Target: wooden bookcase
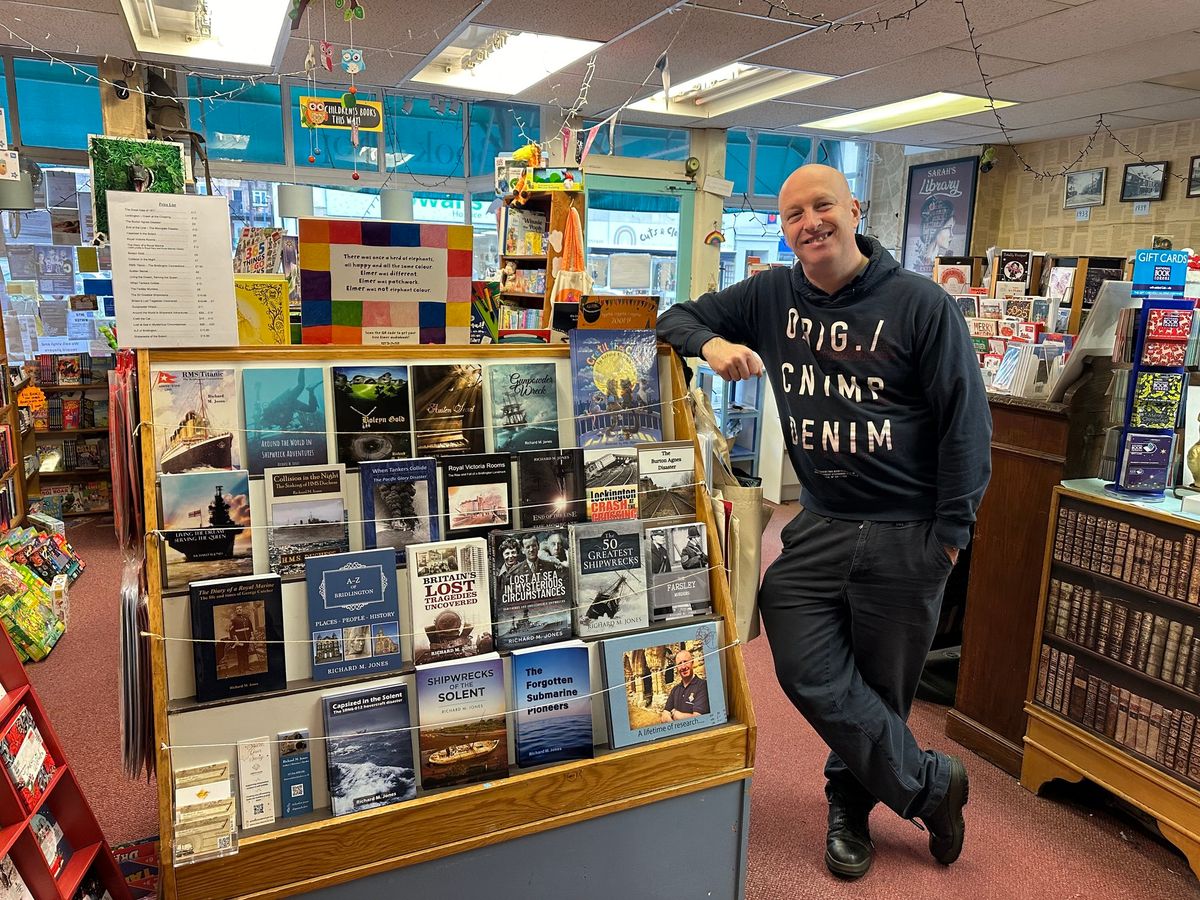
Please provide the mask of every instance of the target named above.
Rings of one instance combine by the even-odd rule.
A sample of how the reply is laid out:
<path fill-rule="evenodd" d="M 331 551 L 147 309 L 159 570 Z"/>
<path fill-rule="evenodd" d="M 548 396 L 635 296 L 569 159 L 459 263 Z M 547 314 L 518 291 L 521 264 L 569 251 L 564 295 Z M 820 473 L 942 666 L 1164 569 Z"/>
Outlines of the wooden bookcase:
<path fill-rule="evenodd" d="M 752 773 L 756 732 L 741 647 L 732 645 L 723 654 L 729 722 L 721 726 L 617 751 L 598 750 L 594 759 L 513 772 L 508 778 L 429 794 L 401 804 L 338 817 L 318 805 L 326 777 L 322 759 L 314 749 L 311 769 L 318 808 L 306 818 L 278 820 L 271 829 L 240 833 L 238 853 L 177 868 L 171 866 L 173 793 L 172 768 L 214 761 L 211 749 L 166 749 L 166 745 L 213 744 L 220 746 L 232 736 L 244 739 L 304 726 L 299 715 L 319 716 L 320 689 L 338 686 L 335 682 L 290 681 L 286 692 L 202 705 L 180 694 L 179 679 L 190 680 L 191 650 L 185 643 L 151 640 L 151 654 L 160 813 L 161 897 L 206 900 L 240 897 L 273 898 L 289 896 L 465 852 L 748 779 Z M 139 352 L 139 384 L 149 385 L 151 366 L 326 365 L 346 361 L 407 364 L 502 361 L 555 362 L 566 373 L 568 346 L 479 345 L 384 348 L 337 346 Z M 139 397 L 147 538 L 149 628 L 156 634 L 170 634 L 187 603 L 186 594 L 163 596 L 156 530 L 159 524 L 153 444 L 154 424 L 150 393 L 144 389 Z M 681 400 L 687 393 L 679 359 L 664 345 L 659 346 L 660 386 L 667 436 L 695 441 L 694 422 Z M 725 580 L 715 574 L 723 564 L 718 544 L 710 539 L 710 583 L 715 612 L 724 619 L 725 644 L 733 644 L 736 622 Z M 569 417 L 569 379 L 559 377 L 560 416 Z M 708 501 L 698 503 L 698 518 L 717 534 Z M 567 447 L 572 427 L 568 419 L 559 426 Z M 253 482 L 251 510 L 257 525 L 265 520 L 255 508 Z M 290 599 L 284 583 L 285 620 Z M 704 481 L 698 461 L 696 482 Z"/>
<path fill-rule="evenodd" d="M 1091 269 L 1109 269 L 1120 270 L 1123 278 L 1127 280 L 1130 274 L 1126 257 L 1077 256 L 1048 255 L 1044 257 L 1044 272 L 1053 267 L 1066 267 L 1075 269 L 1070 298 L 1070 314 L 1067 331 L 1073 334 L 1078 334 L 1083 322 L 1085 313 L 1090 311 L 1091 304 L 1095 299 L 1095 293 L 1090 297 L 1086 296 L 1087 272 Z"/>
<path fill-rule="evenodd" d="M 1078 488 L 1056 487 L 1046 545 L 1038 623 L 1025 705 L 1028 721 L 1020 782 L 1034 792 L 1051 779 L 1091 780 L 1155 818 L 1163 835 L 1186 855 L 1194 872 L 1200 875 L 1200 734 L 1193 725 L 1200 716 L 1200 697 L 1188 664 L 1179 678 L 1180 635 L 1200 636 L 1200 522 Z M 1191 651 L 1200 653 L 1200 640 Z"/>
<path fill-rule="evenodd" d="M 63 512 L 64 517 L 105 514 L 111 512 L 111 466 L 96 468 L 78 468 L 52 472 L 40 472 L 35 469 L 28 475 L 25 490 L 26 495 L 39 495 L 46 485 L 68 482 L 82 484 L 97 481 L 107 482 L 109 486 L 109 506 L 102 508 L 85 508 Z M 80 428 L 51 428 L 33 431 L 34 437 L 32 444 L 36 446 L 37 440 L 60 442 L 66 440 L 93 437 L 103 438 L 107 444 L 109 432 L 107 426 Z M 94 396 L 100 391 L 103 398 L 107 399 L 108 383 L 89 383 L 78 385 L 33 385 L 49 396 L 78 394 L 81 401 L 87 393 Z M 30 447 L 28 452 L 32 452 L 34 447 Z"/>
<path fill-rule="evenodd" d="M 526 308 L 538 308 L 542 310 L 541 327 L 549 327 L 551 311 L 551 297 L 554 285 L 555 262 L 561 255 L 562 243 L 547 240 L 542 254 L 507 254 L 507 226 L 510 209 L 520 209 L 543 213 L 547 219 L 547 234 L 563 233 L 569 210 L 573 208 L 578 212 L 582 226 L 586 228 L 586 196 L 583 190 L 568 191 L 530 191 L 521 207 L 515 206 L 511 195 L 504 199 L 504 205 L 499 212 L 498 235 L 501 251 L 499 255 L 501 271 L 510 261 L 517 270 L 542 270 L 545 274 L 545 290 L 539 293 L 501 291 L 500 298 L 504 304 Z"/>
<path fill-rule="evenodd" d="M 7 344 L 2 320 L 0 323 L 0 362 L 4 363 L 0 371 L 0 375 L 3 379 L 3 390 L 0 394 L 0 422 L 8 425 L 11 431 L 13 442 L 14 458 L 9 469 L 0 476 L 0 486 L 12 476 L 15 488 L 14 513 L 11 523 L 13 527 L 23 524 L 25 514 L 27 510 L 27 489 L 24 462 L 28 433 L 22 434 L 20 427 L 17 398 L 18 388 L 25 385 L 21 382 L 13 382 L 9 375 Z"/>

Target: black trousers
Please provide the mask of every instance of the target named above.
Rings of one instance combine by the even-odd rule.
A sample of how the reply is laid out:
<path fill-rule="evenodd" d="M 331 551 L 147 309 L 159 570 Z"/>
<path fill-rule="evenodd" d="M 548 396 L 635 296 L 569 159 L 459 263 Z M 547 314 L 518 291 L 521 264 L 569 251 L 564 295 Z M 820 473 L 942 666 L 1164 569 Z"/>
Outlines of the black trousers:
<path fill-rule="evenodd" d="M 947 792 L 949 773 L 945 757 L 920 747 L 905 723 L 937 625 L 943 590 L 952 565 L 928 520 L 900 523 L 843 520 L 820 516 L 805 510 L 782 530 L 783 551 L 766 573 L 758 599 L 782 689 L 832 750 L 826 764 L 827 795 L 839 794 L 848 802 L 870 808 L 878 800 L 904 818 L 923 817 L 932 812 Z"/>

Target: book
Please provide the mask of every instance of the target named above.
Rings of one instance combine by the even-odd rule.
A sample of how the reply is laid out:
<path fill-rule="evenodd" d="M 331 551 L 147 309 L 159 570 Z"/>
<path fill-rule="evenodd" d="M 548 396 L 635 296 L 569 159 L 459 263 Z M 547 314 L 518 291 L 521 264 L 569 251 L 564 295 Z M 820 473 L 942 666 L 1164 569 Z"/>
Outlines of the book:
<path fill-rule="evenodd" d="M 721 622 L 716 620 L 706 620 L 664 629 L 605 639 L 600 642 L 601 669 L 603 674 L 610 739 L 613 748 L 617 749 L 724 723 L 727 719 L 721 656 Z"/>
<path fill-rule="evenodd" d="M 492 574 L 492 620 L 496 649 L 510 651 L 521 647 L 560 641 L 570 637 L 572 628 L 572 600 L 568 534 L 565 526 L 551 530 L 533 529 L 491 532 L 488 538 L 490 570 Z"/>
<path fill-rule="evenodd" d="M 491 625 L 486 541 L 480 537 L 409 545 L 408 577 L 415 663 L 419 665 L 449 659 L 456 659 L 490 652 L 494 649 Z"/>
<path fill-rule="evenodd" d="M 639 513 L 638 469 L 636 447 L 610 447 L 583 450 L 587 518 L 594 522 L 614 521 L 636 519 Z"/>
<path fill-rule="evenodd" d="M 660 441 L 663 437 L 656 338 L 652 331 L 588 331 L 577 329 L 570 334 L 573 410 L 575 414 L 577 445 L 584 448 L 632 445 L 641 442 Z"/>
<path fill-rule="evenodd" d="M 306 558 L 350 551 L 350 541 L 346 507 L 346 470 L 342 463 L 324 465 L 264 469 L 264 491 L 269 527 L 267 531 L 268 564 L 273 572 L 286 578 L 304 574 Z"/>
<path fill-rule="evenodd" d="M 268 736 L 237 741 L 238 780 L 241 814 L 241 827 L 245 829 L 269 825 L 275 823 L 274 788 L 274 774 L 272 762 L 271 742 Z"/>
<path fill-rule="evenodd" d="M 396 551 L 397 566 L 407 566 L 406 548 L 412 544 L 438 541 L 442 537 L 437 482 L 436 461 L 433 457 L 401 460 L 362 461 L 359 466 L 364 548 L 390 547 Z"/>
<path fill-rule="evenodd" d="M 81 362 L 79 354 L 63 354 L 56 357 L 57 375 L 57 384 L 62 385 L 78 385 L 82 384 Z"/>
<path fill-rule="evenodd" d="M 280 817 L 289 818 L 310 813 L 313 808 L 310 739 L 309 729 L 296 729 L 278 733 L 277 738 L 279 753 L 279 773 L 281 804 Z"/>
<path fill-rule="evenodd" d="M 503 663 L 497 654 L 489 653 L 466 660 L 450 659 L 418 666 L 416 671 L 417 695 L 421 718 L 419 733 L 420 769 L 423 789 L 431 789 L 494 779 L 508 775 L 508 742 L 506 722 L 506 695 Z"/>
<path fill-rule="evenodd" d="M 29 827 L 52 875 L 56 877 L 62 872 L 73 853 L 73 849 L 61 826 L 47 804 L 30 818 Z"/>
<path fill-rule="evenodd" d="M 559 416 L 555 363 L 523 363 L 519 364 L 493 364 L 487 367 L 490 392 L 489 409 L 493 449 L 498 452 L 515 452 L 559 447 L 558 420 Z"/>
<path fill-rule="evenodd" d="M 266 467 L 321 465 L 328 462 L 323 369 L 315 367 L 244 368 L 242 375 L 244 409 L 246 428 L 246 467 L 252 476 L 261 475 Z"/>
<path fill-rule="evenodd" d="M 11 719 L 0 737 L 0 758 L 17 793 L 28 811 L 36 810 L 58 769 L 59 761 L 54 758 L 28 707 L 21 703 L 15 716 Z"/>
<path fill-rule="evenodd" d="M 588 759 L 594 756 L 592 706 L 588 647 L 583 641 L 574 640 L 550 645 L 517 649 L 512 652 L 512 707 L 517 765 L 521 767 L 579 759 Z"/>
<path fill-rule="evenodd" d="M 313 642 L 312 678 L 319 681 L 363 674 L 380 674 L 400 669 L 403 665 L 395 556 L 393 549 L 384 548 L 306 558 L 305 565 L 310 634 Z"/>
<path fill-rule="evenodd" d="M 411 734 L 412 714 L 406 685 L 402 683 L 321 696 L 322 715 L 325 733 L 329 791 L 332 814 L 337 816 L 404 802 L 415 798 L 417 785 Z"/>
<path fill-rule="evenodd" d="M 588 330 L 654 330 L 661 298 L 651 295 L 597 295 L 583 295 L 579 303 L 577 328 Z"/>
<path fill-rule="evenodd" d="M 485 437 L 482 366 L 477 364 L 438 364 L 412 366 L 413 413 L 415 436 L 415 456 L 439 456 L 461 453 L 481 453 L 485 451 Z"/>
<path fill-rule="evenodd" d="M 649 623 L 649 603 L 647 595 L 647 561 L 643 546 L 642 522 L 633 520 L 620 522 L 588 523 L 570 526 L 570 556 L 574 560 L 575 634 L 580 637 L 593 637 L 646 628 Z"/>
<path fill-rule="evenodd" d="M 245 470 L 229 471 L 195 471 L 179 474 L 162 474 L 158 482 L 163 522 L 161 536 L 164 586 L 170 588 L 186 585 L 189 581 L 253 574 L 249 477 Z"/>
<path fill-rule="evenodd" d="M 281 271 L 281 267 L 284 237 L 284 229 L 276 227 L 258 227 L 246 225 L 242 227 L 235 250 L 233 264 L 235 274 L 256 274 L 275 273 Z"/>
<path fill-rule="evenodd" d="M 286 688 L 286 679 L 281 581 L 278 575 L 268 574 L 196 581 L 189 583 L 191 624 L 197 700 L 201 702 L 252 695 Z"/>
<path fill-rule="evenodd" d="M 151 371 L 151 400 L 153 412 L 156 469 L 165 474 L 175 474 L 201 469 L 240 469 L 240 442 L 234 437 L 238 427 L 236 377 L 234 369 L 158 370 Z"/>
<path fill-rule="evenodd" d="M 484 536 L 494 529 L 509 527 L 513 521 L 511 495 L 511 455 L 502 453 L 465 454 L 448 456 L 443 460 L 443 507 L 446 518 L 446 537 L 450 539 L 462 537 Z"/>
<path fill-rule="evenodd" d="M 387 366 L 340 366 L 332 368 L 334 413 L 338 459 L 350 468 L 363 461 L 410 457 L 412 449 L 411 430 L 412 422 L 407 365 Z"/>
<path fill-rule="evenodd" d="M 638 516 L 643 519 L 695 519 L 697 478 L 696 473 L 695 446 L 691 441 L 675 441 L 652 444 L 642 444 L 637 446 L 638 474 Z"/>
<path fill-rule="evenodd" d="M 34 900 L 34 896 L 29 890 L 24 880 L 10 855 L 6 854 L 0 861 L 0 884 L 4 891 L 4 900 Z"/>
<path fill-rule="evenodd" d="M 584 453 L 578 448 L 518 452 L 516 456 L 517 464 L 517 488 L 519 519 L 521 526 L 527 528 L 569 524 L 586 520 L 584 476 Z"/>
<path fill-rule="evenodd" d="M 706 536 L 706 525 L 700 521 L 690 523 L 646 528 L 646 535 L 649 542 L 651 621 L 656 622 L 709 614 L 712 608 L 709 586 L 709 561 Z"/>
<path fill-rule="evenodd" d="M 289 309 L 289 298 L 290 288 L 288 278 L 283 275 L 258 274 L 254 275 L 234 275 L 234 286 L 239 346 L 281 346 L 290 344 Z"/>

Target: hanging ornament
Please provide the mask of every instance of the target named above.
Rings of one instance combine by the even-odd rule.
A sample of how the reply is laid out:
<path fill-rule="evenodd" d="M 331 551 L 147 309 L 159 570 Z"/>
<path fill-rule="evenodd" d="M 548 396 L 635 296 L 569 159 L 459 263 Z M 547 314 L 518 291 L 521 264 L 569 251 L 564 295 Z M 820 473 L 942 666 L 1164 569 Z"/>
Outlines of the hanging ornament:
<path fill-rule="evenodd" d="M 366 65 L 363 52 L 359 49 L 348 47 L 341 52 L 341 66 L 346 73 L 351 75 L 355 75 L 365 71 Z"/>
<path fill-rule="evenodd" d="M 341 106 L 345 109 L 351 109 L 356 106 L 356 99 L 353 92 L 347 91 L 341 96 Z"/>
<path fill-rule="evenodd" d="M 358 148 L 360 144 L 359 125 L 356 117 L 352 121 L 350 131 L 350 139 L 353 147 Z"/>
<path fill-rule="evenodd" d="M 320 126 L 326 123 L 328 119 L 328 112 L 323 101 L 318 98 L 310 98 L 305 105 L 301 108 L 302 120 L 304 127 L 312 129 Z"/>
<path fill-rule="evenodd" d="M 335 5 L 338 9 L 342 9 L 345 21 L 350 22 L 354 17 L 360 20 L 364 19 L 365 12 L 361 4 L 361 0 L 335 0 Z"/>
<path fill-rule="evenodd" d="M 315 70 L 317 63 L 316 47 L 313 43 L 309 43 L 308 50 L 304 62 L 304 70 L 306 78 L 311 76 Z"/>
<path fill-rule="evenodd" d="M 334 48 L 332 43 L 323 39 L 319 41 L 321 65 L 327 72 L 333 72 L 333 62 Z"/>

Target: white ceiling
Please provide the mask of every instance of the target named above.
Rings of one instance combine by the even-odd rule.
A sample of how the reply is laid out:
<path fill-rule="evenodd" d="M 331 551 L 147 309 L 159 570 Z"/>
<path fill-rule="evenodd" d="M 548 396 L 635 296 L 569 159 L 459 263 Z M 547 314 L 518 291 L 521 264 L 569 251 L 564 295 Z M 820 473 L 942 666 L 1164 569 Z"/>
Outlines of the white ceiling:
<path fill-rule="evenodd" d="M 661 88 L 653 64 L 668 47 L 672 79 L 677 82 L 736 60 L 840 76 L 834 81 L 710 120 L 626 111 L 624 121 L 710 127 L 743 126 L 789 132 L 812 132 L 803 125 L 839 111 L 860 109 L 938 90 L 982 94 L 982 84 L 957 0 L 928 0 L 910 16 L 872 34 L 869 26 L 831 31 L 788 16 L 782 9 L 823 14 L 842 23 L 871 22 L 910 9 L 911 0 L 451 0 L 364 0 L 366 20 L 355 23 L 354 45 L 364 49 L 368 64 L 363 81 L 426 94 L 428 90 L 408 81 L 468 22 L 603 41 L 583 116 L 598 117 Z M 1200 0 L 965 0 L 995 97 L 1020 103 L 1001 114 L 1017 142 L 1089 133 L 1102 112 L 1115 128 L 1200 117 Z M 24 41 L 61 52 L 133 57 L 132 43 L 117 0 L 0 0 L 0 42 L 13 43 L 4 27 L 13 29 Z M 872 139 L 935 146 L 1002 141 L 993 112 L 871 135 Z M 312 0 L 305 21 L 289 40 L 279 71 L 299 72 L 310 41 L 327 33 L 336 46 L 349 45 L 349 28 L 331 0 Z M 569 107 L 584 79 L 586 59 L 540 81 L 515 99 Z M 338 84 L 346 78 L 340 70 L 324 77 Z"/>

